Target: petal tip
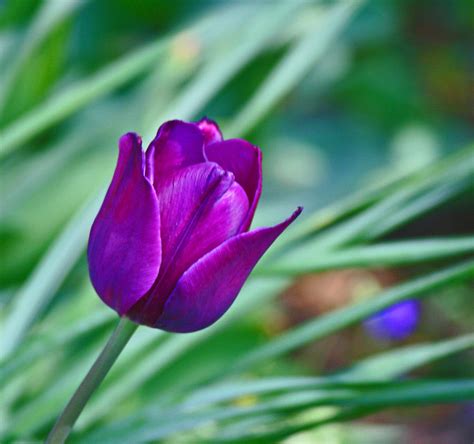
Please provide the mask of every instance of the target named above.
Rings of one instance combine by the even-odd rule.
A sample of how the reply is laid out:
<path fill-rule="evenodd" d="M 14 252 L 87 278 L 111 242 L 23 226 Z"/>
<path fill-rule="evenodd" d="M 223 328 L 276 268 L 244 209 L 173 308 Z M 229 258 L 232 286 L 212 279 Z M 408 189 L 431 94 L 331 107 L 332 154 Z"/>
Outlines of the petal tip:
<path fill-rule="evenodd" d="M 304 208 L 303 206 L 298 206 L 296 210 L 293 213 L 292 218 L 296 219 L 295 218 L 297 217 L 303 212 Z"/>
<path fill-rule="evenodd" d="M 142 141 L 142 140 L 141 136 L 134 132 L 130 132 L 123 134 L 119 139 L 119 140 L 118 144 L 120 149 L 130 149 L 138 145 L 141 149 Z"/>
<path fill-rule="evenodd" d="M 214 120 L 210 119 L 205 115 L 203 118 L 196 122 L 195 122 L 202 134 L 206 145 L 221 141 L 223 140 L 223 136 L 221 131 L 218 125 Z"/>

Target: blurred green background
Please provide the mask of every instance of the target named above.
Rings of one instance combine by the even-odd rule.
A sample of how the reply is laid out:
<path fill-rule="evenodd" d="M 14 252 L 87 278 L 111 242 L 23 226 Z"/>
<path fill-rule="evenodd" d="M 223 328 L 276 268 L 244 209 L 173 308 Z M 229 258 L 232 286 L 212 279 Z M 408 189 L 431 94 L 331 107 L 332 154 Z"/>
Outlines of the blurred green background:
<path fill-rule="evenodd" d="M 474 96 L 473 53 L 474 9 L 470 0 L 406 0 L 328 1 L 294 0 L 235 1 L 147 0 L 0 0 L 0 166 L 1 188 L 0 229 L 0 295 L 5 347 L 9 354 L 18 350 L 17 361 L 3 360 L 7 382 L 1 415 L 6 442 L 43 437 L 110 330 L 114 316 L 100 304 L 88 282 L 84 248 L 99 195 L 110 179 L 115 165 L 118 137 L 129 130 L 141 133 L 146 144 L 163 121 L 173 118 L 196 120 L 206 115 L 220 123 L 226 138 L 243 137 L 260 146 L 264 154 L 264 193 L 254 226 L 278 221 L 298 204 L 306 207 L 300 223 L 309 225 L 320 209 L 345 201 L 367 187 L 389 186 L 379 197 L 348 208 L 333 221 L 347 220 L 393 194 L 392 184 L 414 177 L 460 156 L 469 171 L 458 180 L 442 179 L 411 205 L 384 210 L 363 236 L 358 232 L 347 238 L 347 246 L 392 241 L 470 235 L 471 249 L 461 255 L 473 257 L 474 198 L 473 151 Z M 162 344 L 160 357 L 141 365 L 134 396 L 96 398 L 95 408 L 83 422 L 77 439 L 86 442 L 108 442 L 87 435 L 145 405 L 152 405 L 182 387 L 204 382 L 228 361 L 305 322 L 436 268 L 428 258 L 426 262 L 405 267 L 373 262 L 363 269 L 346 266 L 321 266 L 322 272 L 299 263 L 301 272 L 282 273 L 255 284 L 257 293 L 268 292 L 275 296 L 220 331 L 198 339 L 177 339 L 166 348 L 167 335 L 148 331 L 135 348 L 141 360 Z M 472 279 L 444 287 L 423 301 L 420 324 L 415 333 L 400 343 L 375 340 L 359 324 L 247 370 L 246 377 L 282 375 L 319 375 L 337 371 L 363 358 L 401 346 L 438 341 L 473 331 Z M 473 403 L 439 404 L 424 408 L 386 409 L 350 423 L 338 423 L 288 438 L 288 442 L 361 443 L 469 443 L 474 438 Z M 430 378 L 471 378 L 474 370 L 472 349 L 419 368 L 412 375 Z M 198 442 L 196 435 L 181 438 L 165 435 L 168 442 Z M 120 381 L 126 371 L 125 363 L 112 377 L 109 387 Z M 107 401 L 126 398 L 123 403 L 108 411 Z M 239 400 L 242 405 L 254 405 L 255 399 L 250 395 Z M 374 234 L 392 216 L 402 218 Z M 198 438 L 213 443 L 207 428 Z M 441 265 L 449 266 L 457 260 L 442 258 Z M 307 257 L 317 257 L 319 250 L 307 250 Z"/>

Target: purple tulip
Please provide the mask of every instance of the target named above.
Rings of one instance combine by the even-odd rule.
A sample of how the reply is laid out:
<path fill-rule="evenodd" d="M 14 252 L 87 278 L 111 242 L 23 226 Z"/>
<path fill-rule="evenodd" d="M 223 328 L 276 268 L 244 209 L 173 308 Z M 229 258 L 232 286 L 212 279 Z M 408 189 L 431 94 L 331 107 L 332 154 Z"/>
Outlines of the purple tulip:
<path fill-rule="evenodd" d="M 403 340 L 413 333 L 418 325 L 420 314 L 420 306 L 418 300 L 406 300 L 393 305 L 371 317 L 363 324 L 368 332 L 377 339 L 386 340 Z"/>
<path fill-rule="evenodd" d="M 243 139 L 224 140 L 216 123 L 206 118 L 194 124 L 176 120 L 164 123 L 144 154 L 141 147 L 141 138 L 133 133 L 124 134 L 119 141 L 119 155 L 115 172 L 104 201 L 91 229 L 88 250 L 88 258 L 91 281 L 100 298 L 121 316 L 126 316 L 137 323 L 174 332 L 191 332 L 205 328 L 220 318 L 232 304 L 254 266 L 274 241 L 301 212 L 299 207 L 291 217 L 276 226 L 248 231 L 252 221 L 261 192 L 262 181 L 261 166 L 261 150 Z"/>

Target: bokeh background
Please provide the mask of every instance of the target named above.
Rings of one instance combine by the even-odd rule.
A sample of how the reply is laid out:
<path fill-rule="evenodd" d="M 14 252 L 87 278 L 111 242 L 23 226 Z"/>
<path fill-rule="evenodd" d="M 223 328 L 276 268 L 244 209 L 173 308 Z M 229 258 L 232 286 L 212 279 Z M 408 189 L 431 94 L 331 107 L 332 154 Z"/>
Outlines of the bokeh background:
<path fill-rule="evenodd" d="M 391 183 L 464 152 L 474 136 L 473 9 L 471 0 L 383 0 L 379 1 L 241 0 L 226 1 L 154 0 L 0 0 L 0 166 L 1 188 L 0 229 L 0 292 L 5 349 L 28 354 L 36 337 L 68 336 L 68 326 L 100 309 L 106 319 L 86 328 L 87 333 L 73 341 L 41 349 L 32 362 L 18 366 L 24 376 L 8 384 L 2 416 L 6 439 L 43 436 L 70 392 L 111 327 L 112 315 L 101 307 L 88 282 L 83 249 L 100 194 L 114 172 L 118 136 L 131 130 L 141 133 L 148 142 L 160 124 L 170 118 L 193 120 L 206 115 L 220 123 L 226 137 L 243 137 L 260 146 L 264 154 L 264 192 L 255 225 L 274 223 L 298 205 L 305 206 L 303 219 L 368 187 Z M 406 267 L 372 265 L 363 269 L 349 268 L 292 276 L 272 291 L 277 295 L 218 334 L 211 335 L 146 378 L 134 398 L 104 415 L 109 422 L 127 415 L 144 398 L 148 404 L 179 381 L 204 379 L 229 359 L 307 321 L 346 306 L 436 267 L 430 263 Z M 397 341 L 375 337 L 362 323 L 308 344 L 251 371 L 251 375 L 319 375 L 338 371 L 366 357 L 402 346 L 437 341 L 471 332 L 474 319 L 473 284 L 467 281 L 438 290 L 423 300 L 415 330 Z M 291 437 L 287 442 L 364 443 L 471 443 L 474 437 L 474 403 L 388 409 L 349 423 L 339 423 Z M 468 175 L 460 187 L 442 183 L 416 216 L 378 236 L 380 241 L 472 235 L 474 224 L 474 178 Z M 411 376 L 434 378 L 472 378 L 474 363 L 471 349 L 419 368 Z M 44 398 L 52 380 L 62 381 L 76 360 L 81 363 L 61 386 Z M 151 351 L 161 338 L 149 341 L 143 353 Z M 243 406 L 256 402 L 250 395 L 240 400 Z M 474 162 L 472 149 L 465 162 Z"/>

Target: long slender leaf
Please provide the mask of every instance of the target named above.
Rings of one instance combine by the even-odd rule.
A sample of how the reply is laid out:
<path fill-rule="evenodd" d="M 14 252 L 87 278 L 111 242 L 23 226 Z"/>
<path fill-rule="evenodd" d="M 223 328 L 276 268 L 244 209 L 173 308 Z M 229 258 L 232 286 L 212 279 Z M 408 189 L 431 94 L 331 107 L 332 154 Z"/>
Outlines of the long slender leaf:
<path fill-rule="evenodd" d="M 183 401 L 183 408 L 191 409 L 205 406 L 212 403 L 227 402 L 237 398 L 249 395 L 258 395 L 298 389 L 298 390 L 320 388 L 336 385 L 343 383 L 348 384 L 390 380 L 401 376 L 414 369 L 431 362 L 474 347 L 474 333 L 435 343 L 429 343 L 403 347 L 364 359 L 353 366 L 336 374 L 322 377 L 295 377 L 269 378 L 231 383 L 227 382 L 216 384 L 197 390 Z"/>
<path fill-rule="evenodd" d="M 471 184 L 471 179 L 468 175 L 467 179 L 454 182 L 444 183 L 414 200 L 395 213 L 390 215 L 379 223 L 373 226 L 371 230 L 366 235 L 367 239 L 372 239 L 380 237 L 390 232 L 425 213 L 434 209 L 469 188 Z M 469 174 L 474 174 L 473 171 Z"/>
<path fill-rule="evenodd" d="M 377 267 L 412 264 L 472 253 L 474 254 L 474 237 L 462 237 L 460 238 L 446 239 L 440 238 L 383 243 L 371 246 L 347 248 L 325 254 L 311 248 L 301 249 L 297 252 L 292 251 L 268 265 L 259 269 L 259 274 L 266 274 L 295 275 L 325 270 L 355 267 Z"/>
<path fill-rule="evenodd" d="M 462 351 L 474 348 L 474 334 L 468 334 L 456 338 L 434 343 L 420 344 L 403 347 L 373 356 L 367 358 L 355 364 L 351 367 L 334 376 L 349 381 L 360 379 L 380 380 L 400 377 L 410 371 L 421 366 Z"/>
<path fill-rule="evenodd" d="M 45 102 L 5 128 L 1 130 L 0 135 L 2 142 L 0 149 L 0 158 L 17 148 L 42 131 L 61 121 L 91 102 L 109 93 L 133 79 L 154 65 L 159 58 L 165 51 L 168 45 L 172 41 L 172 37 L 164 37 L 126 55 L 88 78 L 80 80 L 63 91 L 58 93 Z M 218 8 L 216 16 L 209 20 L 204 19 L 188 29 L 188 32 L 196 32 L 201 33 L 206 32 L 208 27 L 219 28 L 216 24 L 226 24 L 225 15 L 235 20 L 236 8 L 230 8 L 226 11 Z"/>
<path fill-rule="evenodd" d="M 395 303 L 409 298 L 418 296 L 455 281 L 461 281 L 474 276 L 474 259 L 397 286 L 386 291 L 374 298 L 347 308 L 342 309 L 308 322 L 278 337 L 240 359 L 227 371 L 240 372 L 263 361 L 265 361 L 288 352 L 307 343 L 321 338 L 364 319 Z"/>
<path fill-rule="evenodd" d="M 302 395 L 293 402 L 300 402 L 304 409 L 322 405 L 345 406 L 351 414 L 350 419 L 354 418 L 354 411 L 367 412 L 397 406 L 407 406 L 466 401 L 474 399 L 474 379 L 466 380 L 442 381 L 423 381 L 404 383 L 397 382 L 386 388 L 379 388 L 373 392 L 369 391 L 350 393 L 342 393 L 338 396 L 324 398 L 323 394 L 315 393 L 313 402 L 310 395 Z M 233 443 L 243 442 L 250 443 L 278 442 L 282 439 L 302 431 L 311 429 L 320 424 L 327 423 L 327 419 L 280 427 L 276 424 L 268 427 L 266 431 L 250 433 L 245 430 L 226 436 L 225 431 L 212 442 Z M 293 408 L 285 401 L 281 401 L 281 407 L 284 411 Z M 272 406 L 269 407 L 278 411 L 279 406 Z"/>
<path fill-rule="evenodd" d="M 226 131 L 230 134 L 244 134 L 255 126 L 278 101 L 291 90 L 325 52 L 334 39 L 339 33 L 362 2 L 354 0 L 352 1 L 342 1 L 337 3 L 329 10 L 325 11 L 320 18 L 321 26 L 315 26 L 301 39 L 276 67 L 262 86 L 244 107 L 231 125 Z"/>
<path fill-rule="evenodd" d="M 59 122 L 92 101 L 106 94 L 137 76 L 152 65 L 159 57 L 163 53 L 167 40 L 163 39 L 153 43 L 115 62 L 90 78 L 82 80 L 71 86 L 66 90 L 52 97 L 46 102 L 26 115 L 3 130 L 0 135 L 2 142 L 0 150 L 0 157 L 4 156 L 30 139 L 40 132 Z"/>
<path fill-rule="evenodd" d="M 356 192 L 352 195 L 314 213 L 301 221 L 298 225 L 292 226 L 284 240 L 276 243 L 272 249 L 273 255 L 288 244 L 304 239 L 313 233 L 336 223 L 350 215 L 364 209 L 391 194 L 406 189 L 420 190 L 437 183 L 442 185 L 445 180 L 459 178 L 459 171 L 464 172 L 460 177 L 469 177 L 474 167 L 474 144 L 471 144 L 448 158 L 434 163 L 421 171 L 396 179 L 392 179 L 388 182 L 366 188 Z M 383 234 L 378 227 L 387 223 L 385 218 L 378 224 L 374 225 L 373 229 L 379 235 Z M 408 210 L 404 209 L 395 217 L 406 220 L 402 214 Z M 421 213 L 413 210 L 408 217 Z M 423 211 L 429 210 L 429 206 L 421 205 Z M 421 207 L 415 201 L 409 206 Z M 396 220 L 387 229 L 399 224 Z M 440 201 L 433 196 L 434 201 L 437 205 Z M 425 200 L 424 194 L 419 198 Z"/>
<path fill-rule="evenodd" d="M 370 409 L 397 406 L 423 405 L 435 402 L 457 402 L 471 399 L 474 394 L 474 379 L 450 381 L 419 381 L 358 384 L 346 385 L 342 384 L 324 389 L 297 389 L 249 407 L 220 407 L 206 411 L 190 412 L 173 412 L 157 415 L 152 413 L 138 421 L 128 421 L 86 436 L 86 440 L 105 442 L 126 442 L 131 439 L 138 443 L 156 440 L 214 421 L 238 420 L 237 425 L 243 419 L 263 415 L 267 417 L 272 414 L 296 414 L 311 408 L 322 406 L 338 406 Z M 280 431 L 281 426 L 276 423 L 270 429 L 259 436 L 258 432 L 249 432 L 247 427 L 231 427 L 238 432 L 226 438 L 226 429 L 216 438 L 210 438 L 213 442 L 243 440 L 250 443 L 254 439 L 268 439 L 263 442 L 271 442 L 275 439 L 292 434 L 294 430 L 299 430 L 299 426 L 287 427 Z"/>
<path fill-rule="evenodd" d="M 91 223 L 100 203 L 100 199 L 95 199 L 81 209 L 51 247 L 27 282 L 23 286 L 13 300 L 14 304 L 6 320 L 3 331 L 4 337 L 0 348 L 2 357 L 11 353 L 18 345 L 34 320 L 50 300 L 73 264 L 75 263 L 82 251 L 82 247 L 86 242 L 88 232 Z"/>
<path fill-rule="evenodd" d="M 282 23 L 289 20 L 305 1 L 297 0 L 290 2 L 282 2 L 271 6 L 272 14 L 267 13 L 269 5 L 257 12 L 255 17 L 250 18 L 250 23 L 245 24 L 255 32 L 242 35 L 238 32 L 239 43 L 230 47 L 218 48 L 212 59 L 205 65 L 201 71 L 164 112 L 160 112 L 160 116 L 153 120 L 161 122 L 173 118 L 190 119 L 219 91 L 221 87 L 239 71 L 243 69 L 269 42 Z"/>
<path fill-rule="evenodd" d="M 15 79 L 29 57 L 34 51 L 44 40 L 55 27 L 59 23 L 86 4 L 89 0 L 70 0 L 65 2 L 60 0 L 46 0 L 40 8 L 28 30 L 25 34 L 19 47 L 15 53 L 13 60 L 9 60 L 6 73 L 0 86 L 0 115 L 2 115 L 5 103 L 5 99 L 15 81 Z"/>
<path fill-rule="evenodd" d="M 19 350 L 16 353 L 0 363 L 0 378 L 2 385 L 7 383 L 11 377 L 18 375 L 19 371 L 32 364 L 36 359 L 44 357 L 51 353 L 57 348 L 63 346 L 69 342 L 76 339 L 89 332 L 108 324 L 114 317 L 111 311 L 100 311 L 93 312 L 88 318 L 80 319 L 77 324 L 69 326 L 68 330 L 63 332 L 59 335 L 57 330 L 44 334 L 34 338 L 34 342 Z"/>

